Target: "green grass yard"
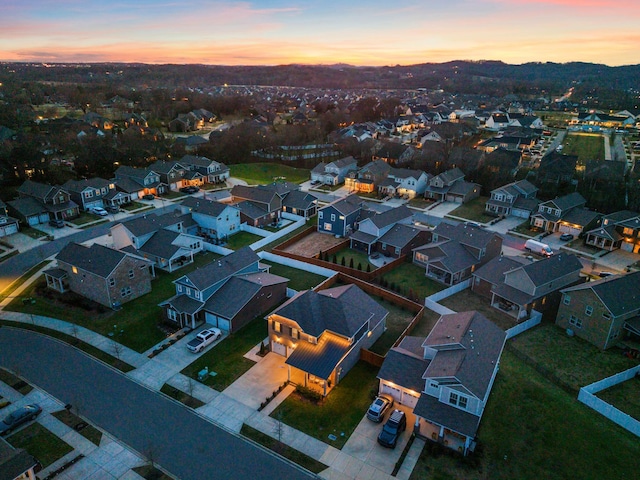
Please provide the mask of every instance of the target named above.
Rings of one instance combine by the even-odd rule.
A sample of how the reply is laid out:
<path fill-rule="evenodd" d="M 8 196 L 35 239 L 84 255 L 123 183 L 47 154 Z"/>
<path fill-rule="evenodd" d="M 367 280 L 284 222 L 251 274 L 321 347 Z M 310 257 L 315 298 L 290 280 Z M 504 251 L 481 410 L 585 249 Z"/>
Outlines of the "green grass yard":
<path fill-rule="evenodd" d="M 462 218 L 475 222 L 483 223 L 487 223 L 496 218 L 486 214 L 485 211 L 485 205 L 489 198 L 481 196 L 472 200 L 465 204 L 461 205 L 454 210 L 450 212 L 450 216 Z"/>
<path fill-rule="evenodd" d="M 258 185 L 271 183 L 277 179 L 283 179 L 289 182 L 296 183 L 301 183 L 310 179 L 310 171 L 306 169 L 301 169 L 273 163 L 252 163 L 248 164 L 235 164 L 230 166 L 230 176 L 241 179 L 245 181 L 250 185 Z"/>
<path fill-rule="evenodd" d="M 377 268 L 377 267 L 368 261 L 368 256 L 362 251 L 349 248 L 338 251 L 335 255 L 336 259 L 336 264 L 343 265 L 343 258 L 345 267 L 351 267 L 351 260 L 353 260 L 353 268 L 357 269 L 360 264 L 363 271 L 367 271 L 368 264 L 371 272 Z M 330 255 L 328 261 L 333 262 L 334 255 Z"/>
<path fill-rule="evenodd" d="M 16 448 L 22 448 L 37 459 L 44 469 L 73 450 L 72 447 L 38 423 L 34 423 L 5 438 L 9 443 Z"/>
<path fill-rule="evenodd" d="M 588 160 L 604 160 L 604 137 L 599 134 L 569 134 L 564 137 L 562 154 L 571 155 L 577 155 L 579 163 L 583 164 Z"/>
<path fill-rule="evenodd" d="M 303 270 L 276 263 L 263 262 L 260 263 L 270 265 L 270 273 L 290 279 L 289 280 L 288 287 L 295 290 L 300 291 L 313 288 L 326 279 L 326 277 Z"/>
<path fill-rule="evenodd" d="M 250 245 L 257 241 L 261 240 L 263 237 L 244 231 L 241 231 L 229 237 L 227 243 L 224 247 L 234 250 L 238 250 L 243 247 Z"/>
<path fill-rule="evenodd" d="M 381 299 L 375 297 L 375 300 L 389 312 L 386 321 L 386 330 L 372 346 L 370 350 L 381 355 L 385 355 L 413 319 L 415 314 Z"/>
<path fill-rule="evenodd" d="M 424 298 L 440 291 L 446 287 L 430 279 L 425 276 L 425 268 L 412 263 L 406 262 L 383 274 L 381 278 L 389 285 L 396 285 L 396 291 L 401 292 L 404 296 L 409 296 L 410 289 L 414 296 L 418 298 L 420 303 L 424 303 Z"/>

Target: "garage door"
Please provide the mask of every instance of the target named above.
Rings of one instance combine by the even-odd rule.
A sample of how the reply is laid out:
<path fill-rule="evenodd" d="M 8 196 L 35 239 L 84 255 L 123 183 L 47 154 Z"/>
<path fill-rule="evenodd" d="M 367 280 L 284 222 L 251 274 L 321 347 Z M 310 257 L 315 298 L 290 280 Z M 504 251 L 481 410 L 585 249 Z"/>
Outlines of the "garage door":
<path fill-rule="evenodd" d="M 205 312 L 205 321 L 209 324 L 220 329 L 225 332 L 230 332 L 230 321 L 221 317 L 217 317 L 217 316 L 208 312 Z"/>
<path fill-rule="evenodd" d="M 277 342 L 272 342 L 272 346 L 273 352 L 286 357 L 287 350 L 286 346 Z"/>
<path fill-rule="evenodd" d="M 415 396 L 410 394 L 406 392 L 403 392 L 402 402 L 401 403 L 406 406 L 412 408 L 414 408 L 418 401 L 419 397 L 420 396 Z"/>
<path fill-rule="evenodd" d="M 381 393 L 389 395 L 394 398 L 394 400 L 398 402 L 402 402 L 402 391 L 399 389 L 383 383 L 382 386 Z"/>
<path fill-rule="evenodd" d="M 0 236 L 5 236 L 13 234 L 18 232 L 18 228 L 17 224 L 13 223 L 13 224 L 2 226 L 0 226 Z"/>
<path fill-rule="evenodd" d="M 569 226 L 562 225 L 559 227 L 559 231 L 563 233 L 568 233 L 573 235 L 577 237 L 581 233 L 581 229 L 577 228 L 573 228 Z"/>

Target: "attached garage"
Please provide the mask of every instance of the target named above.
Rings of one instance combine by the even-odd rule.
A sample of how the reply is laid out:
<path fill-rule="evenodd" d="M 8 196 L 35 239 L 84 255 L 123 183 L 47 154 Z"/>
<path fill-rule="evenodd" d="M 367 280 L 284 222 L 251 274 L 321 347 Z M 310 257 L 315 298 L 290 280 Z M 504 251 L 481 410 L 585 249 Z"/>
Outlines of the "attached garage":
<path fill-rule="evenodd" d="M 16 223 L 6 223 L 4 224 L 0 224 L 0 237 L 7 236 L 18 232 L 18 224 Z"/>
<path fill-rule="evenodd" d="M 380 393 L 389 395 L 394 398 L 395 401 L 410 408 L 414 408 L 419 398 L 419 393 L 416 397 L 415 391 L 414 393 L 410 393 L 406 390 L 394 385 L 393 386 L 383 382 L 381 382 L 380 389 Z"/>
<path fill-rule="evenodd" d="M 208 312 L 205 312 L 205 321 L 209 324 L 220 329 L 225 332 L 229 332 L 231 327 L 231 323 L 229 319 L 217 316 Z"/>
<path fill-rule="evenodd" d="M 561 233 L 566 233 L 574 235 L 576 237 L 578 237 L 582 231 L 581 227 L 576 228 L 568 225 L 563 225 L 561 223 L 558 229 Z"/>
<path fill-rule="evenodd" d="M 271 346 L 273 352 L 286 357 L 287 355 L 287 347 L 283 344 L 273 341 Z"/>

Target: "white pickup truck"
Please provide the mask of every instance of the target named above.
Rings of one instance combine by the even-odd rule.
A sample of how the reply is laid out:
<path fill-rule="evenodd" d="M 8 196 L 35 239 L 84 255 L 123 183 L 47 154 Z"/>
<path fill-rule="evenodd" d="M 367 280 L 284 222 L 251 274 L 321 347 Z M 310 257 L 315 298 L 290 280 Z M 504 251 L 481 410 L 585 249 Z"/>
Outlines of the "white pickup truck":
<path fill-rule="evenodd" d="M 209 345 L 221 337 L 222 333 L 220 329 L 216 328 L 212 328 L 210 329 L 206 329 L 198 333 L 195 338 L 188 342 L 187 347 L 190 351 L 194 353 L 198 353 L 202 351 Z"/>

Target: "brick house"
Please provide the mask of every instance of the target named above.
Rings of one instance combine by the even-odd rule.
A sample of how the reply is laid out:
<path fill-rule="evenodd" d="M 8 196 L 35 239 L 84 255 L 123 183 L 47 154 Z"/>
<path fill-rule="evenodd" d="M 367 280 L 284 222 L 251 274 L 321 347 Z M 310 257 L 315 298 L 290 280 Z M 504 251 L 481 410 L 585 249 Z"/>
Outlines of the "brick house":
<path fill-rule="evenodd" d="M 120 251 L 97 244 L 87 247 L 77 243 L 71 242 L 64 247 L 56 256 L 58 267 L 44 272 L 49 287 L 61 291 L 69 290 L 110 308 L 116 308 L 124 303 L 139 297 L 151 291 L 151 280 L 155 277 L 152 262 Z"/>

